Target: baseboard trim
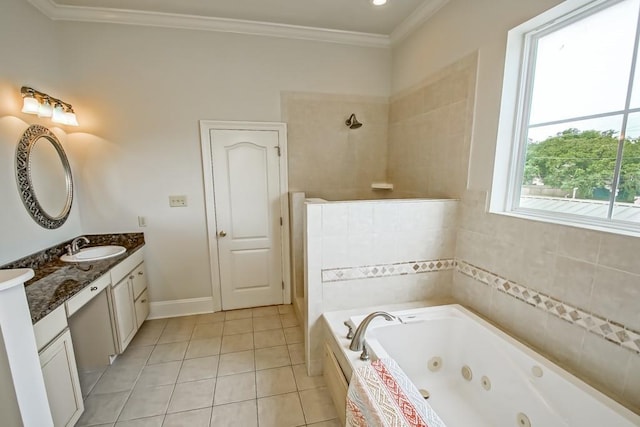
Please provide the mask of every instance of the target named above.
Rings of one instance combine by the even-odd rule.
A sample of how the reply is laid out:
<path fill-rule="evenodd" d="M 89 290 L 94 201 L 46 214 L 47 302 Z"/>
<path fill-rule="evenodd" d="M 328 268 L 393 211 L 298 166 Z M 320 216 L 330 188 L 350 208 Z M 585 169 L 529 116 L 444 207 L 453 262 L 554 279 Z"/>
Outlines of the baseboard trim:
<path fill-rule="evenodd" d="M 185 316 L 197 314 L 210 313 L 214 311 L 213 297 L 203 297 L 201 298 L 197 298 L 176 300 L 155 302 L 150 302 L 150 313 L 147 319 L 159 319 L 163 318 Z"/>

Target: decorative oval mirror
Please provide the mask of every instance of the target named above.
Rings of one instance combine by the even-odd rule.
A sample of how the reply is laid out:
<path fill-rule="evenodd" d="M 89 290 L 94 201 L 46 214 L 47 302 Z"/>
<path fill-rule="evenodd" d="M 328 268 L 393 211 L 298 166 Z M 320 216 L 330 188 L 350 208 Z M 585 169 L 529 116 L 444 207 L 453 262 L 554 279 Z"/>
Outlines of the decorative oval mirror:
<path fill-rule="evenodd" d="M 61 227 L 69 216 L 73 198 L 73 185 L 70 165 L 61 144 L 55 135 L 48 129 L 39 125 L 31 125 L 24 133 L 19 142 L 16 152 L 16 173 L 19 192 L 26 209 L 34 220 L 43 227 L 49 229 L 53 229 Z"/>

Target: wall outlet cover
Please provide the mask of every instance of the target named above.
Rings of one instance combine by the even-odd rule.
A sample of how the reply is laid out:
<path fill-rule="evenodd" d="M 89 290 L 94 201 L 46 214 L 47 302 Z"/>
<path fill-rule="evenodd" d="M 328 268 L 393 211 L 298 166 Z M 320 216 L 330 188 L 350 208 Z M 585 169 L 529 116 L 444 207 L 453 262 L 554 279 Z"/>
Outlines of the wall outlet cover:
<path fill-rule="evenodd" d="M 173 196 L 169 196 L 169 203 L 170 207 L 186 207 L 187 205 L 187 196 L 185 195 L 171 195 Z"/>

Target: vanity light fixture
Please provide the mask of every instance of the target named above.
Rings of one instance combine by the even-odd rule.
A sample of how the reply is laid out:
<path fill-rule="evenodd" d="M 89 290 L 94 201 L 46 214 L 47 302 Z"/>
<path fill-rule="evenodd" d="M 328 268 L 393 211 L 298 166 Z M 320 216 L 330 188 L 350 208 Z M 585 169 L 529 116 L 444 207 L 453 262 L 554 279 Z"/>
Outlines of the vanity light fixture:
<path fill-rule="evenodd" d="M 29 87 L 23 86 L 21 92 L 23 99 L 23 105 L 22 112 L 29 114 L 36 114 L 40 117 L 50 117 L 53 122 L 66 125 L 75 126 L 79 125 L 73 109 L 71 105 L 63 101 Z"/>
<path fill-rule="evenodd" d="M 387 2 L 387 0 L 372 0 L 372 4 L 376 6 L 381 6 L 386 4 Z"/>

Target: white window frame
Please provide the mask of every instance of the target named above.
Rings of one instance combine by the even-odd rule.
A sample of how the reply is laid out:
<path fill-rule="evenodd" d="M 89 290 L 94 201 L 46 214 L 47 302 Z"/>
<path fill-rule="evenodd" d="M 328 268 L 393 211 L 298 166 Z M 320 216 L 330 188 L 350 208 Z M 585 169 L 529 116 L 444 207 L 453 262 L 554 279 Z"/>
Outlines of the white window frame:
<path fill-rule="evenodd" d="M 529 107 L 526 103 L 526 96 L 530 89 L 532 68 L 531 61 L 532 40 L 550 29 L 563 23 L 567 25 L 591 13 L 595 13 L 609 5 L 610 0 L 567 0 L 559 5 L 508 31 L 503 82 L 493 179 L 489 210 L 493 213 L 547 222 L 635 236 L 640 236 L 640 224 L 612 219 L 604 219 L 536 209 L 519 208 L 519 203 L 526 147 L 522 136 L 529 113 Z"/>

